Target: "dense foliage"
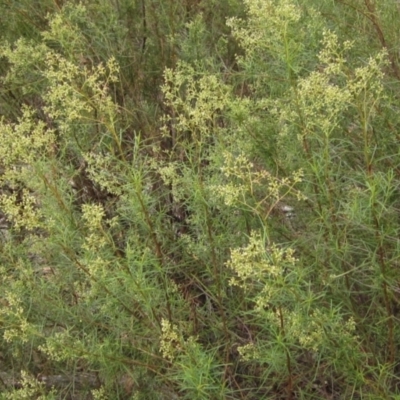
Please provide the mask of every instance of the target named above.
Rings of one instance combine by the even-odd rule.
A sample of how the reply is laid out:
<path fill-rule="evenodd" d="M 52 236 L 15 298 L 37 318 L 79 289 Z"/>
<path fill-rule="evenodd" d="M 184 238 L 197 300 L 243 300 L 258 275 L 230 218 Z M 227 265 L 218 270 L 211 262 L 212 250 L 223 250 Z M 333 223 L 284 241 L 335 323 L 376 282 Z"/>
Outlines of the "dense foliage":
<path fill-rule="evenodd" d="M 72 0 L 1 0 L 0 5 L 1 42 L 0 47 L 0 389 L 0 399 L 400 399 L 400 189 L 400 85 L 400 2 L 395 0 Z"/>

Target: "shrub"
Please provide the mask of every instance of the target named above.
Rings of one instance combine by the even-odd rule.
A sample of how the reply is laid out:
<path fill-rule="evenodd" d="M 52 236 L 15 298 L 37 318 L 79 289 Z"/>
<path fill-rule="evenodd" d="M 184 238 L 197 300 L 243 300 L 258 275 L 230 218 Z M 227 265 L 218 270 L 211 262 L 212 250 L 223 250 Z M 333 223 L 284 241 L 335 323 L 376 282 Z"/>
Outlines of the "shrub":
<path fill-rule="evenodd" d="M 246 0 L 243 5 L 236 1 L 162 2 L 95 1 L 86 3 L 44 4 L 35 10 L 40 17 L 35 24 L 28 2 L 9 6 L 17 25 L 8 25 L 1 47 L 2 86 L 0 135 L 1 273 L 0 284 L 1 380 L 5 398 L 60 398 L 64 397 L 134 399 L 245 399 L 393 398 L 398 395 L 398 220 L 398 72 L 396 24 L 397 3 L 305 1 Z M 353 39 L 349 25 L 359 34 Z"/>

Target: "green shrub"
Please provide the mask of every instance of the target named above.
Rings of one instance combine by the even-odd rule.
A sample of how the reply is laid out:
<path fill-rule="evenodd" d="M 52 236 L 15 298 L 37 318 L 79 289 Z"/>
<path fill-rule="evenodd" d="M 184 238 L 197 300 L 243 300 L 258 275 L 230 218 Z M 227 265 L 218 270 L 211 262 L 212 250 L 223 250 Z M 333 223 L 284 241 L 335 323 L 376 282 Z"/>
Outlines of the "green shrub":
<path fill-rule="evenodd" d="M 387 399 L 400 397 L 398 387 L 399 225 L 397 128 L 400 122 L 398 108 L 398 2 L 351 1 L 347 2 L 275 0 L 172 2 L 95 1 L 42 4 L 33 10 L 30 2 L 0 5 L 11 9 L 1 45 L 0 200 L 1 215 L 0 266 L 0 383 L 5 399 L 21 398 L 210 399 Z"/>

